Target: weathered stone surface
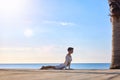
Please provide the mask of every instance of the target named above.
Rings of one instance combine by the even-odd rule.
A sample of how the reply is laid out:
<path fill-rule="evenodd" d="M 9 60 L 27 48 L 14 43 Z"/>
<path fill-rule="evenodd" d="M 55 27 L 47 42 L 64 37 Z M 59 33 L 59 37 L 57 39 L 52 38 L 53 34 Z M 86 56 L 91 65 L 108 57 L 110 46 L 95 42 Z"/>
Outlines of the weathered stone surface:
<path fill-rule="evenodd" d="M 0 70 L 0 80 L 119 80 L 120 78 L 120 70 Z"/>
<path fill-rule="evenodd" d="M 120 16 L 120 0 L 108 0 L 110 8 L 111 16 Z"/>
<path fill-rule="evenodd" d="M 113 69 L 120 69 L 120 0 L 108 0 L 109 2 L 110 9 L 111 15 L 112 29 L 113 29 L 112 32 L 113 32 L 112 35 L 112 63 L 110 68 Z"/>

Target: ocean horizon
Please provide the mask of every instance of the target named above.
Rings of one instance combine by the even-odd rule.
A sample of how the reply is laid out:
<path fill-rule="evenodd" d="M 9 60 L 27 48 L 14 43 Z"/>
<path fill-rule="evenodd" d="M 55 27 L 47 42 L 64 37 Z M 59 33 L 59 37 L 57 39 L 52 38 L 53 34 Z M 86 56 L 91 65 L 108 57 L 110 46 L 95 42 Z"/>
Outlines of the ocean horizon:
<path fill-rule="evenodd" d="M 58 65 L 62 63 L 16 63 L 14 64 L 0 64 L 0 69 L 39 69 L 43 66 L 50 66 L 48 65 L 53 66 Z M 110 67 L 110 63 L 72 63 L 71 66 L 72 69 L 109 69 Z"/>

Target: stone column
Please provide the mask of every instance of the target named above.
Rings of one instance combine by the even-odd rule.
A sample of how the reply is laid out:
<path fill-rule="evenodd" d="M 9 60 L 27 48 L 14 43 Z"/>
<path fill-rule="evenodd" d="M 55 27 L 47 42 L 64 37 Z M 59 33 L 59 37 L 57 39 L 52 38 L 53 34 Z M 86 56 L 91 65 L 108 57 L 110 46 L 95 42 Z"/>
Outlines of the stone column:
<path fill-rule="evenodd" d="M 120 69 L 120 0 L 108 0 L 109 2 L 110 10 L 111 14 L 110 12 L 112 27 L 112 60 L 111 67 L 109 68 L 114 69 Z"/>

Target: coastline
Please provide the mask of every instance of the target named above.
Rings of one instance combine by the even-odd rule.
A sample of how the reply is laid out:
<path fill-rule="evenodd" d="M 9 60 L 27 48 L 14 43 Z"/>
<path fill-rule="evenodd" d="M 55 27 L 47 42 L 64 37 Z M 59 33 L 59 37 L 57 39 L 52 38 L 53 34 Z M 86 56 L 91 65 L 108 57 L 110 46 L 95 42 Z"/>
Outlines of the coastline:
<path fill-rule="evenodd" d="M 0 64 L 0 69 L 38 69 L 42 67 L 44 64 L 44 66 L 53 65 L 53 66 L 61 64 L 62 63 L 19 63 L 15 64 L 11 63 L 13 64 Z M 74 69 L 109 69 L 110 65 L 110 63 L 71 63 L 71 68 Z"/>
<path fill-rule="evenodd" d="M 96 69 L 92 70 L 93 69 L 88 70 L 84 69 L 85 70 L 76 69 L 78 70 L 46 70 L 30 69 L 0 69 L 0 80 L 119 80 L 120 78 L 120 72 L 119 68 L 118 70 L 102 70 L 104 69 L 100 70 Z"/>

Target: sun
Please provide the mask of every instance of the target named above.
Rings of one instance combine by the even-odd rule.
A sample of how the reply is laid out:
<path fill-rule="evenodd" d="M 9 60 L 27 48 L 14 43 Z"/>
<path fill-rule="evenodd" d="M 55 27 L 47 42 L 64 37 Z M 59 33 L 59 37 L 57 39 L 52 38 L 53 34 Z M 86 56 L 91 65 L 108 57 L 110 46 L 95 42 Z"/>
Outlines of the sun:
<path fill-rule="evenodd" d="M 32 37 L 33 35 L 33 30 L 31 29 L 26 29 L 24 32 L 24 36 L 27 37 Z"/>
<path fill-rule="evenodd" d="M 5 15 L 15 15 L 16 13 L 20 13 L 23 9 L 25 5 L 25 1 L 27 0 L 0 0 L 0 14 Z"/>

